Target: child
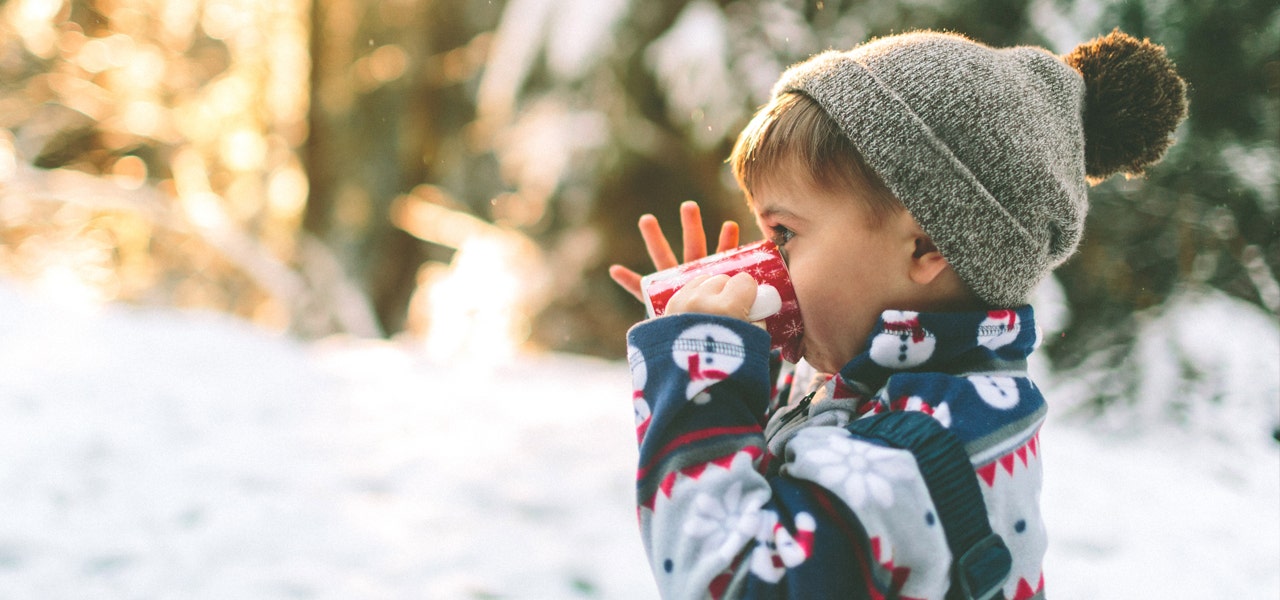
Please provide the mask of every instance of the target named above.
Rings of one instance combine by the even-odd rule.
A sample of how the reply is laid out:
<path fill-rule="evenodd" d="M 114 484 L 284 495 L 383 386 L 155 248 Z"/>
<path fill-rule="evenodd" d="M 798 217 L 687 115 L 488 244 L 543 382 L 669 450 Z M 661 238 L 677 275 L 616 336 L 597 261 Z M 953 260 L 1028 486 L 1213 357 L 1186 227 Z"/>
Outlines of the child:
<path fill-rule="evenodd" d="M 730 162 L 762 231 L 783 248 L 805 327 L 800 364 L 778 364 L 763 330 L 744 321 L 757 284 L 746 274 L 696 278 L 669 300 L 666 316 L 636 325 L 628 335 L 640 448 L 637 503 L 646 550 L 663 597 L 876 598 L 1043 598 L 1046 537 L 1039 506 L 1041 475 L 1038 434 L 1047 406 L 1026 373 L 1026 359 L 1038 341 L 1028 296 L 1042 278 L 1071 255 L 1079 241 L 1087 208 L 1086 184 L 1120 172 L 1137 174 L 1161 158 L 1185 112 L 1184 86 L 1161 48 L 1115 31 L 1060 58 L 1035 48 L 994 49 L 953 34 L 919 32 L 883 38 L 845 52 L 825 52 L 789 69 L 736 143 Z M 869 422 L 905 414 L 940 430 L 962 459 L 947 470 L 935 456 L 884 437 Z M 645 216 L 639 226 L 657 268 L 676 265 L 655 219 Z M 697 206 L 682 206 L 687 261 L 706 253 Z M 616 265 L 610 272 L 622 287 L 638 294 L 639 274 Z M 729 223 L 721 234 L 720 250 L 737 244 L 737 230 Z"/>

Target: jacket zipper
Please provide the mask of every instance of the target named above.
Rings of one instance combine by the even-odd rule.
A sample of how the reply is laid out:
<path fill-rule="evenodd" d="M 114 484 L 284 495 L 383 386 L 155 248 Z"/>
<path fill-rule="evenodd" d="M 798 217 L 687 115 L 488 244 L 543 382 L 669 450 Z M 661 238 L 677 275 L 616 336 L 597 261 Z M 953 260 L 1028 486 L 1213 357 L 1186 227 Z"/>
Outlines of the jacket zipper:
<path fill-rule="evenodd" d="M 797 403 L 794 409 L 782 416 L 780 427 L 788 425 L 794 420 L 803 414 L 807 416 L 811 402 L 817 391 L 817 389 L 804 397 Z"/>

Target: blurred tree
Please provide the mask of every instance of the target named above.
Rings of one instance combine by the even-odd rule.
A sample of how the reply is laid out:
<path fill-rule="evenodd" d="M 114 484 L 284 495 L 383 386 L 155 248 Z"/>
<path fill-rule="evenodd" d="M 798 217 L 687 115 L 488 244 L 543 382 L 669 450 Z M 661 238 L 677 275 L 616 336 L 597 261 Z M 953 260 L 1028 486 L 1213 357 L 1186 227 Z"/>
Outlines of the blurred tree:
<path fill-rule="evenodd" d="M 367 2 L 359 0 L 313 0 L 311 41 L 312 71 L 310 130 L 304 153 L 310 185 L 304 227 L 335 249 L 346 271 L 355 275 L 372 302 L 381 325 L 388 333 L 402 330 L 418 267 L 426 260 L 446 258 L 450 249 L 422 244 L 394 226 L 388 216 L 393 200 L 423 182 L 447 183 L 457 198 L 492 198 L 500 187 L 495 176 L 487 180 L 465 175 L 472 170 L 483 172 L 483 155 L 467 149 L 465 126 L 473 119 L 472 91 L 467 88 L 481 62 L 487 37 L 480 34 L 492 28 L 502 4 L 406 0 Z"/>
<path fill-rule="evenodd" d="M 0 231 L 3 235 L 0 270 L 20 277 L 93 290 L 94 297 L 224 310 L 274 326 L 314 334 L 303 314 L 316 313 L 353 331 L 365 331 L 358 318 L 333 317 L 333 307 L 325 301 L 341 284 L 317 292 L 292 266 L 300 239 L 296 234 L 305 192 L 305 180 L 293 149 L 305 137 L 306 69 L 304 3 L 300 0 L 263 4 L 248 0 L 209 0 L 205 2 L 155 2 L 151 0 L 16 0 L 0 4 Z"/>
<path fill-rule="evenodd" d="M 474 87 L 501 4 L 426 1 L 298 0 L 264 3 L 249 0 L 18 0 L 0 3 L 0 232 L 0 272 L 40 280 L 57 261 L 100 298 L 221 309 L 308 337 L 340 332 L 369 335 L 400 330 L 420 262 L 448 257 L 450 249 L 419 243 L 392 226 L 387 211 L 393 200 L 423 182 L 442 183 L 480 215 L 503 187 L 490 153 L 472 150 L 466 129 L 474 117 Z M 89 207 L 81 218 L 69 219 L 68 203 Z M 64 219 L 43 218 L 60 210 Z"/>
<path fill-rule="evenodd" d="M 1067 370 L 1082 366 L 1104 373 L 1093 393 L 1093 407 L 1103 407 L 1118 401 L 1131 401 L 1147 366 L 1136 363 L 1133 352 L 1139 327 L 1134 314 L 1157 318 L 1161 307 L 1182 290 L 1213 287 L 1257 306 L 1275 316 L 1280 309 L 1280 289 L 1275 280 L 1280 268 L 1280 146 L 1280 6 L 1269 0 L 1211 3 L 1177 0 L 1165 3 L 1126 0 L 1104 4 L 1095 24 L 1084 30 L 1101 33 L 1113 26 L 1164 45 L 1189 85 L 1190 115 L 1165 161 L 1142 179 L 1115 179 L 1091 190 L 1092 206 L 1080 254 L 1059 271 L 1074 316 L 1070 328 L 1048 348 L 1058 367 Z M 1169 369 L 1190 380 L 1205 377 L 1204 367 L 1175 350 L 1172 360 L 1182 364 Z"/>

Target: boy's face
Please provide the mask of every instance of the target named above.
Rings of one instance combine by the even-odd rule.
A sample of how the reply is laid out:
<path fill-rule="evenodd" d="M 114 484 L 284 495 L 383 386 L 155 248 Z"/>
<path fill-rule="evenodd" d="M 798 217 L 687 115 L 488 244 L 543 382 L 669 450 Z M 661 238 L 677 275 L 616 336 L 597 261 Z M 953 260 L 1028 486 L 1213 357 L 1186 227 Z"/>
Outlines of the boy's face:
<path fill-rule="evenodd" d="M 758 186 L 751 205 L 762 232 L 782 248 L 797 295 L 805 330 L 800 351 L 808 362 L 820 371 L 834 373 L 864 349 L 866 341 L 882 311 L 912 308 L 917 291 L 908 275 L 917 238 L 923 233 L 906 210 L 899 211 L 875 227 L 862 200 L 847 193 L 826 191 L 798 177 Z"/>

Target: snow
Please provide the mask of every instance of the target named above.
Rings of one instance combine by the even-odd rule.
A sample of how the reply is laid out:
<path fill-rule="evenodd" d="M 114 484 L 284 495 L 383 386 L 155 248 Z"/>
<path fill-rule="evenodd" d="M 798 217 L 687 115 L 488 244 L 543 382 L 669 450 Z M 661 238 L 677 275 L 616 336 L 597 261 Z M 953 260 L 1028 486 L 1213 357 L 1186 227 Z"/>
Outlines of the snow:
<path fill-rule="evenodd" d="M 494 41 L 477 94 L 478 112 L 487 118 L 505 123 L 516 111 L 518 98 L 533 66 L 545 37 L 544 29 L 555 6 L 554 0 L 513 0 L 504 9 L 503 18 L 495 33 Z"/>
<path fill-rule="evenodd" d="M 1097 23 L 1104 7 L 1097 1 L 1078 1 L 1065 6 L 1052 0 L 1032 0 L 1028 15 L 1035 29 L 1047 39 L 1048 49 L 1060 55 L 1068 53 L 1079 44 L 1090 37 L 1088 24 Z"/>
<path fill-rule="evenodd" d="M 665 92 L 671 119 L 677 123 L 689 125 L 693 141 L 704 147 L 710 147 L 722 140 L 730 129 L 745 113 L 742 101 L 744 95 L 728 66 L 728 25 L 720 8 L 707 0 L 696 0 L 687 5 L 677 17 L 673 25 L 645 50 L 645 61 Z"/>
<path fill-rule="evenodd" d="M 1232 172 L 1236 179 L 1246 186 L 1249 191 L 1256 195 L 1261 210 L 1264 214 L 1273 215 L 1280 211 L 1280 171 L 1280 147 L 1271 142 L 1262 142 L 1250 148 L 1238 143 L 1226 144 L 1222 150 L 1222 161 Z"/>
<path fill-rule="evenodd" d="M 560 355 L 522 355 L 502 364 L 429 361 L 420 343 L 335 339 L 305 344 L 218 315 L 113 306 L 65 306 L 0 281 L 0 490 L 0 589 L 4 598 L 538 598 L 655 598 L 632 507 L 634 439 L 629 376 L 624 363 Z M 1254 423 L 1241 423 L 1238 435 L 1225 437 L 1170 425 L 1126 432 L 1100 429 L 1055 415 L 1042 434 L 1046 472 L 1044 510 L 1051 538 L 1046 581 L 1055 598 L 1276 598 L 1280 591 L 1280 452 Z"/>
<path fill-rule="evenodd" d="M 504 7 L 503 16 L 494 36 L 494 48 L 486 64 L 478 100 L 481 112 L 500 121 L 508 119 L 515 113 L 523 87 L 529 78 L 540 55 L 545 57 L 550 74 L 562 82 L 571 83 L 588 76 L 598 65 L 600 58 L 609 54 L 614 48 L 615 38 L 613 30 L 631 7 L 629 0 L 511 0 Z"/>
<path fill-rule="evenodd" d="M 600 111 L 588 109 L 573 109 L 560 97 L 548 97 L 532 101 L 520 113 L 508 128 L 497 134 L 495 148 L 501 160 L 504 178 L 514 183 L 522 194 L 537 198 L 542 202 L 555 191 L 570 172 L 575 156 L 606 151 L 609 140 L 607 116 Z"/>
<path fill-rule="evenodd" d="M 547 26 L 546 49 L 548 66 L 560 80 L 574 80 L 582 77 L 595 67 L 600 57 L 608 54 L 614 50 L 614 28 L 632 6 L 630 0 L 561 0 L 557 3 L 553 19 Z"/>
<path fill-rule="evenodd" d="M 1147 367 L 1137 395 L 1141 400 L 1140 410 L 1148 421 L 1169 412 L 1169 405 L 1177 408 L 1176 416 L 1207 435 L 1230 439 L 1241 434 L 1255 439 L 1280 426 L 1280 335 L 1274 317 L 1251 305 L 1209 288 L 1180 290 L 1167 300 L 1139 330 L 1139 345 L 1134 349 L 1135 359 Z M 1216 338 L 1226 343 L 1209 343 Z"/>
<path fill-rule="evenodd" d="M 1051 540 L 1046 562 L 1046 588 L 1054 598 L 1280 598 L 1280 474 L 1276 443 L 1256 437 L 1250 444 L 1230 445 L 1169 430 L 1127 439 L 1103 435 L 1061 422 L 1051 422 L 1041 434 L 1044 468 L 1043 512 Z"/>
<path fill-rule="evenodd" d="M 96 311 L 61 307 L 0 285 L 0 457 L 0 490 L 0 597 L 21 598 L 641 598 L 653 596 L 631 505 L 635 455 L 628 375 L 623 365 L 569 357 L 532 357 L 507 366 L 428 365 L 419 347 L 341 339 L 304 345 L 217 315 L 105 307 Z M 562 381 L 572 375 L 576 388 L 568 394 Z"/>
<path fill-rule="evenodd" d="M 1280 329 L 1274 316 L 1250 304 L 1206 287 L 1186 286 L 1179 289 L 1161 305 L 1137 314 L 1137 341 L 1128 356 L 1117 357 L 1109 350 L 1090 358 L 1078 373 L 1058 374 L 1052 397 L 1066 413 L 1099 394 L 1119 396 L 1120 410 L 1107 411 L 1096 425 L 1112 432 L 1136 429 L 1156 433 L 1170 427 L 1195 432 L 1202 438 L 1238 443 L 1265 437 L 1280 427 Z M 1109 360 L 1123 361 L 1110 367 L 1136 374 L 1131 381 L 1117 381 L 1114 372 L 1104 375 L 1096 366 Z M 1133 390 L 1109 389 L 1132 384 Z"/>

